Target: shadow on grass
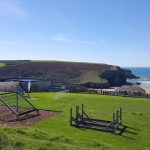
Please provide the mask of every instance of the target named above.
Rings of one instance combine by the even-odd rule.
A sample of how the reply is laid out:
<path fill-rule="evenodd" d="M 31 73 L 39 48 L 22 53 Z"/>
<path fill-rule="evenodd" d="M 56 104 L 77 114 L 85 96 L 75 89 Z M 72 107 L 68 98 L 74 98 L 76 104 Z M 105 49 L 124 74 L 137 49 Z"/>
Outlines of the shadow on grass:
<path fill-rule="evenodd" d="M 135 140 L 135 139 L 128 136 L 123 135 L 123 133 L 127 133 L 132 135 L 136 135 L 139 133 L 136 131 L 140 131 L 141 130 L 131 127 L 130 127 L 126 125 L 122 125 L 122 128 L 119 134 L 117 134 L 123 137 L 127 138 L 131 140 Z M 131 130 L 133 130 L 134 131 L 129 131 Z M 130 130 L 129 130 L 129 129 L 130 129 Z"/>
<path fill-rule="evenodd" d="M 116 132 L 110 132 L 108 133 L 113 133 L 117 135 L 131 140 L 136 140 L 134 138 L 130 137 L 131 134 L 133 136 L 134 135 L 135 136 L 139 133 L 136 131 L 140 131 L 141 130 L 125 125 L 120 125 Z M 83 131 L 87 131 L 87 128 L 86 128 L 74 126 L 75 127 Z M 102 130 L 97 130 L 99 129 L 95 130 L 98 131 L 106 132 L 108 131 Z M 129 136 L 123 134 L 126 134 L 126 132 Z M 89 130 L 90 128 L 91 127 L 88 128 Z M 92 127 L 91 129 L 93 130 Z"/>
<path fill-rule="evenodd" d="M 128 128 L 136 131 L 140 131 L 141 130 L 131 127 L 128 126 Z"/>
<path fill-rule="evenodd" d="M 135 139 L 128 136 L 122 135 L 120 135 L 120 136 L 134 141 Z"/>

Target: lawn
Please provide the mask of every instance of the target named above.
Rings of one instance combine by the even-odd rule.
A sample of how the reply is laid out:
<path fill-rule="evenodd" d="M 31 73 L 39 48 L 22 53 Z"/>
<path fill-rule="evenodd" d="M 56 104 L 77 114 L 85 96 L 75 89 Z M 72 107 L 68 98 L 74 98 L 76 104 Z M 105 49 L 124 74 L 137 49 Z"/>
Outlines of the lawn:
<path fill-rule="evenodd" d="M 0 131 L 0 143 L 3 143 L 3 147 L 6 149 L 21 149 L 26 150 L 30 149 L 37 150 L 85 150 L 150 150 L 150 99 L 144 99 L 119 97 L 84 94 L 45 93 L 33 93 L 30 100 L 36 107 L 44 109 L 56 110 L 63 111 L 59 115 L 40 122 L 30 127 L 24 128 L 10 128 L 1 126 Z M 69 109 L 71 105 L 75 109 L 75 105 L 80 105 L 84 103 L 86 111 L 90 114 L 96 114 L 96 116 L 102 117 L 106 116 L 103 114 L 109 114 L 119 107 L 123 107 L 123 120 L 124 124 L 128 126 L 127 130 L 123 134 L 122 136 L 104 132 L 91 130 L 87 129 L 80 129 L 74 128 L 69 126 Z"/>

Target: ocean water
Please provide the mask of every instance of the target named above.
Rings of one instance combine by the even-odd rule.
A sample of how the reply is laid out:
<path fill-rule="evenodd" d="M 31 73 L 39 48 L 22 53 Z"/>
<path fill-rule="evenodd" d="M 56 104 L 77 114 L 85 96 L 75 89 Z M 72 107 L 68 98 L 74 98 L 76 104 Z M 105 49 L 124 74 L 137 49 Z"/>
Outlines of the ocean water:
<path fill-rule="evenodd" d="M 132 83 L 139 82 L 140 83 L 142 88 L 150 90 L 150 68 L 126 68 L 132 71 L 132 73 L 141 78 L 138 79 L 128 80 L 130 82 L 134 82 Z"/>

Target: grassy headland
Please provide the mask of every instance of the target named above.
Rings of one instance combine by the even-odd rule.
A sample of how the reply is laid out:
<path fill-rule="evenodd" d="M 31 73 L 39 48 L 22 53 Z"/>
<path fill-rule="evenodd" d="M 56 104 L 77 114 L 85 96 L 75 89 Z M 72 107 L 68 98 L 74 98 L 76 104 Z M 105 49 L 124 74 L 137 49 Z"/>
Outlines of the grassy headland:
<path fill-rule="evenodd" d="M 101 87 L 101 83 L 104 87 L 114 86 L 118 86 L 122 85 L 126 83 L 126 78 L 133 78 L 135 77 L 130 71 L 119 68 L 121 67 L 105 64 L 92 63 L 80 62 L 75 62 L 55 61 L 31 61 L 27 60 L 21 61 L 17 60 L 19 61 L 4 61 L 2 62 L 8 66 L 2 68 L 4 69 L 0 69 L 0 78 L 18 78 L 18 76 L 24 78 L 30 78 L 35 79 L 52 81 L 54 84 L 61 83 L 69 85 L 72 84 L 82 84 L 90 86 L 91 82 L 92 84 L 92 88 L 94 85 L 97 89 L 98 86 Z"/>

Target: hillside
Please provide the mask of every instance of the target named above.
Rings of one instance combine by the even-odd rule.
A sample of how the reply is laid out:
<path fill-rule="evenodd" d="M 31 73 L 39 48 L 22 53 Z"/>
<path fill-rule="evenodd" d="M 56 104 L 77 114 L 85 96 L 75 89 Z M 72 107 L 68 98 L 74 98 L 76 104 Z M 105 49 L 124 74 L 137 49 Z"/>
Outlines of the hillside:
<path fill-rule="evenodd" d="M 2 63 L 3 65 L 0 69 L 0 79 L 3 80 L 9 78 L 27 78 L 44 80 L 48 80 L 52 81 L 53 84 L 61 83 L 66 84 L 78 84 L 83 85 L 89 87 L 100 87 L 102 82 L 103 87 L 115 86 L 119 86 L 125 84 L 126 84 L 126 78 L 136 78 L 136 76 L 132 74 L 132 72 L 128 70 L 121 69 L 121 68 L 116 66 L 104 64 L 88 63 L 71 62 L 51 61 L 31 61 L 27 60 L 21 61 L 17 60 L 19 61 L 0 61 L 1 65 Z"/>

